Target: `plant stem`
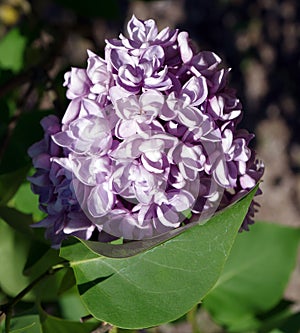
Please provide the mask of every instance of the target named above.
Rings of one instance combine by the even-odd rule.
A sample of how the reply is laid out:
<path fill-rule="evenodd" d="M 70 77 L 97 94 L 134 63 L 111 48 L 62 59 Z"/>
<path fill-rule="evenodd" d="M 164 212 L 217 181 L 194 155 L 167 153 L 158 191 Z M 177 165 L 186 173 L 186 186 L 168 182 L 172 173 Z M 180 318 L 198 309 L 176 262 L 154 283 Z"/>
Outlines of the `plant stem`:
<path fill-rule="evenodd" d="M 10 322 L 12 314 L 12 308 L 9 308 L 7 311 L 5 319 L 5 333 L 9 333 L 10 326 Z"/>
<path fill-rule="evenodd" d="M 67 262 L 63 262 L 61 263 L 53 266 L 35 279 L 25 288 L 23 290 L 7 303 L 0 306 L 0 313 L 4 313 L 6 314 L 5 325 L 5 333 L 9 333 L 10 327 L 10 322 L 13 311 L 14 306 L 20 301 L 21 301 L 23 297 L 31 291 L 39 282 L 61 270 L 61 269 L 69 267 L 69 263 Z"/>
<path fill-rule="evenodd" d="M 192 328 L 192 332 L 195 333 L 202 333 L 199 327 L 198 326 L 196 318 L 198 308 L 197 305 L 191 309 L 187 314 L 187 319 L 190 324 L 191 324 Z"/>
<path fill-rule="evenodd" d="M 92 331 L 91 333 L 115 333 L 115 331 L 113 331 L 115 327 L 113 325 L 106 323 L 102 323 L 99 327 Z"/>

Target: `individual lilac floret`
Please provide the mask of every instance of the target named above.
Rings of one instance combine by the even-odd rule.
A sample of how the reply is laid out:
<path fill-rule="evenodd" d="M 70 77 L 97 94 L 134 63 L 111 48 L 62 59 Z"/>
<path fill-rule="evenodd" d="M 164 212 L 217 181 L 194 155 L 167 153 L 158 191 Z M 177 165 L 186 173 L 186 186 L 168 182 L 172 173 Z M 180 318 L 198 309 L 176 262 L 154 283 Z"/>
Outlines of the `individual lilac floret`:
<path fill-rule="evenodd" d="M 87 97 L 91 99 L 96 100 L 100 105 L 105 106 L 107 103 L 108 89 L 112 86 L 113 82 L 112 75 L 108 68 L 106 61 L 101 58 L 91 51 L 89 49 L 88 52 L 87 69 L 76 68 L 72 68 L 70 72 L 67 72 L 64 77 L 65 79 L 64 86 L 68 87 L 67 88 L 66 97 L 72 100 L 74 99 Z"/>
<path fill-rule="evenodd" d="M 41 207 L 49 216 L 37 225 L 47 227 L 47 236 L 56 247 L 70 233 L 85 239 L 100 239 L 118 237 L 128 240 L 149 238 L 191 222 L 206 219 L 240 198 L 254 188 L 262 176 L 264 168 L 256 159 L 255 152 L 249 147 L 253 134 L 237 128 L 242 116 L 242 106 L 233 89 L 228 86 L 228 76 L 231 69 L 222 68 L 220 57 L 211 51 L 197 51 L 187 32 L 166 28 L 159 32 L 154 19 L 143 21 L 133 16 L 127 26 L 127 34 L 120 34 L 119 38 L 107 40 L 103 59 L 89 50 L 86 68 L 73 68 L 65 76 L 66 95 L 70 102 L 60 124 L 54 116 L 46 118 L 42 123 L 46 138 L 31 147 L 29 152 L 37 171 L 31 179 L 34 192 L 40 195 Z M 252 224 L 257 205 L 254 200 L 240 229 L 248 230 L 248 225 Z"/>
<path fill-rule="evenodd" d="M 172 81 L 168 74 L 168 70 L 167 66 L 164 66 L 164 49 L 160 46 L 151 46 L 138 57 L 130 56 L 125 50 L 119 49 L 112 49 L 110 52 L 110 60 L 116 73 L 116 84 L 123 89 L 132 93 L 138 93 L 142 90 L 151 89 L 156 89 L 160 91 L 165 91 L 171 88 L 172 84 Z"/>
<path fill-rule="evenodd" d="M 162 47 L 166 47 L 173 44 L 176 40 L 177 34 L 177 30 L 172 30 L 168 27 L 164 28 L 161 32 L 158 32 L 158 29 L 154 20 L 151 19 L 144 21 L 138 19 L 133 15 L 128 23 L 127 28 L 129 38 L 127 38 L 122 34 L 120 34 L 119 39 L 114 39 L 106 40 L 109 46 L 114 49 L 119 48 L 125 48 L 129 50 L 131 54 L 136 56 L 139 55 L 140 51 L 147 49 L 152 45 L 161 45 Z"/>
<path fill-rule="evenodd" d="M 116 124 L 115 133 L 118 138 L 123 139 L 142 132 L 149 131 L 155 127 L 160 127 L 160 123 L 156 120 L 164 105 L 164 97 L 161 93 L 154 90 L 150 90 L 142 94 L 138 97 L 135 95 L 126 95 L 122 98 L 118 98 L 118 88 L 114 86 L 111 90 L 111 97 L 115 112 L 119 119 Z"/>
<path fill-rule="evenodd" d="M 112 65 L 116 80 L 116 84 L 122 88 L 132 93 L 138 93 L 143 90 L 154 89 L 161 91 L 165 91 L 171 89 L 173 85 L 173 81 L 176 79 L 172 73 L 169 73 L 168 62 L 168 55 L 166 52 L 178 46 L 177 39 L 177 30 L 173 30 L 166 28 L 159 33 L 154 20 L 140 21 L 134 15 L 127 25 L 129 38 L 121 34 L 119 39 L 114 39 L 106 40 L 107 45 L 106 50 L 106 57 Z"/>
<path fill-rule="evenodd" d="M 84 239 L 90 238 L 96 227 L 91 222 L 82 211 L 71 185 L 72 175 L 70 172 L 51 160 L 53 156 L 63 156 L 67 153 L 63 149 L 53 142 L 51 136 L 60 131 L 61 127 L 59 120 L 56 116 L 51 115 L 44 118 L 41 123 L 45 133 L 43 139 L 31 146 L 28 152 L 33 161 L 33 164 L 36 169 L 36 173 L 29 178 L 34 193 L 39 195 L 40 209 L 49 215 L 39 223 L 33 225 L 33 227 L 46 227 L 46 238 L 50 239 L 54 247 L 59 247 L 62 241 L 69 235 L 74 235 Z"/>

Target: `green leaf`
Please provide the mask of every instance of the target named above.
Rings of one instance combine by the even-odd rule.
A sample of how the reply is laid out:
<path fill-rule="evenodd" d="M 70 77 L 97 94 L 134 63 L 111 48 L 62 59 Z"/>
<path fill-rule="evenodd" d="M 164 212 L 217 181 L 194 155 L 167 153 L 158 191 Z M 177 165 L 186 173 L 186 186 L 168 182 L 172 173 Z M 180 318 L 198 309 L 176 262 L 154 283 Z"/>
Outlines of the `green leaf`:
<path fill-rule="evenodd" d="M 89 314 L 87 310 L 83 304 L 76 287 L 73 285 L 72 289 L 69 289 L 69 291 L 60 296 L 59 300 L 59 304 L 62 317 L 69 320 L 78 321 L 82 318 L 88 316 Z"/>
<path fill-rule="evenodd" d="M 241 332 L 248 329 L 254 329 L 261 324 L 256 316 L 272 308 L 280 301 L 293 268 L 295 264 L 297 251 L 300 239 L 300 230 L 275 224 L 259 222 L 251 227 L 251 231 L 242 233 L 237 239 L 232 249 L 230 257 L 225 266 L 223 273 L 216 286 L 206 297 L 203 304 L 217 322 L 228 327 L 230 331 L 237 332 Z"/>
<path fill-rule="evenodd" d="M 97 255 L 79 241 L 61 248 L 61 256 L 69 260 L 74 271 L 79 292 L 86 307 L 95 318 L 111 323 L 119 327 L 132 329 L 148 327 L 171 321 L 179 317 L 188 311 L 206 295 L 216 282 L 222 270 L 240 226 L 244 218 L 256 189 L 246 197 L 214 217 L 204 225 L 196 225 L 186 230 L 180 234 L 144 252 L 131 257 L 123 258 L 109 258 Z"/>
<path fill-rule="evenodd" d="M 45 312 L 41 310 L 40 313 L 40 317 L 42 328 L 42 332 L 45 333 L 72 333 L 70 332 L 79 333 L 91 333 L 99 324 L 100 323 L 90 322 L 84 323 L 72 321 L 65 320 L 55 317 L 49 315 Z"/>
<path fill-rule="evenodd" d="M 21 34 L 18 28 L 13 28 L 15 29 L 10 30 L 0 42 L 0 66 L 4 69 L 9 69 L 14 72 L 18 72 L 22 68 L 23 64 L 23 56 L 26 46 L 27 38 Z"/>
<path fill-rule="evenodd" d="M 99 324 L 94 321 L 92 322 L 84 323 L 73 321 L 65 320 L 55 317 L 49 315 L 41 309 L 39 314 L 25 315 L 12 318 L 11 322 L 11 326 L 10 333 L 72 333 L 91 333 Z M 1 325 L 4 331 L 4 323 Z"/>
<path fill-rule="evenodd" d="M 29 248 L 29 243 L 26 236 L 25 237 L 17 233 L 5 223 L 0 219 L 0 254 L 1 252 L 0 261 L 0 286 L 3 291 L 7 294 L 11 296 L 15 296 L 22 288 L 28 285 L 29 279 L 22 275 L 22 270 L 27 259 L 27 252 Z"/>
<path fill-rule="evenodd" d="M 259 331 L 260 333 L 264 333 L 268 332 L 272 329 L 279 327 L 285 322 L 292 316 L 294 312 L 293 307 L 293 303 L 284 299 L 282 299 L 275 307 L 266 312 L 265 312 L 257 317 L 258 320 L 259 318 L 260 324 L 256 327 L 259 327 Z"/>
<path fill-rule="evenodd" d="M 30 214 L 26 214 L 19 211 L 17 209 L 5 206 L 0 206 L 0 218 L 4 221 L 14 229 L 20 233 L 28 238 L 28 242 L 30 240 L 45 244 L 42 246 L 49 248 L 50 242 L 44 238 L 44 229 L 40 228 L 32 228 L 31 225 L 34 224 L 33 216 Z"/>
<path fill-rule="evenodd" d="M 300 331 L 300 312 L 294 314 L 280 326 L 280 332 L 285 333 L 299 333 Z"/>
<path fill-rule="evenodd" d="M 73 289 L 74 286 L 76 286 L 76 282 L 73 270 L 70 268 L 68 268 L 60 286 L 59 293 L 60 295 L 63 294 L 71 289 Z"/>
<path fill-rule="evenodd" d="M 32 238 L 34 237 L 34 232 L 30 225 L 34 223 L 33 218 L 32 220 L 32 215 L 28 214 L 25 214 L 13 208 L 5 206 L 0 206 L 0 218 L 1 218 L 13 228 L 18 231 L 23 233 L 23 235 Z"/>
<path fill-rule="evenodd" d="M 31 164 L 31 160 L 27 153 L 28 148 L 43 137 L 43 131 L 40 125 L 40 120 L 47 115 L 49 115 L 50 111 L 36 111 L 30 113 L 22 114 L 19 119 L 13 132 L 0 164 L 0 174 L 8 173 L 12 172 L 21 168 L 29 167 Z"/>
<path fill-rule="evenodd" d="M 13 197 L 24 180 L 28 172 L 29 168 L 30 167 L 26 166 L 25 167 L 15 170 L 15 171 L 3 174 L 0 174 L 0 205 L 4 205 Z"/>
<path fill-rule="evenodd" d="M 16 317 L 12 319 L 11 324 L 10 333 L 42 333 L 39 317 L 38 315 L 23 315 L 25 316 Z"/>
<path fill-rule="evenodd" d="M 31 269 L 30 275 L 26 277 L 23 273 L 23 270 L 27 262 L 31 247 L 33 246 L 31 238 L 27 237 L 11 228 L 0 219 L 0 287 L 6 294 L 13 297 L 26 287 L 27 287 L 30 282 L 46 270 L 42 270 L 40 266 L 50 268 L 52 261 L 56 262 L 61 259 L 58 258 L 54 260 L 53 253 L 49 254 L 44 260 L 40 259 Z M 44 301 L 53 301 L 57 300 L 59 287 L 66 271 L 63 270 L 53 275 L 42 281 L 28 294 L 24 298 L 24 300 L 29 301 L 41 300 Z"/>
<path fill-rule="evenodd" d="M 9 203 L 9 206 L 11 206 L 15 208 L 19 211 L 26 214 L 32 214 L 34 221 L 38 221 L 42 220 L 45 215 L 38 207 L 39 206 L 39 202 L 38 195 L 36 195 L 32 192 L 30 183 L 27 181 L 21 184 L 21 185 L 12 199 Z"/>
<path fill-rule="evenodd" d="M 29 276 L 40 276 L 51 267 L 61 263 L 62 259 L 58 255 L 58 251 L 50 248 L 43 243 L 37 242 L 31 242 L 29 249 L 26 263 L 23 272 L 24 275 Z"/>

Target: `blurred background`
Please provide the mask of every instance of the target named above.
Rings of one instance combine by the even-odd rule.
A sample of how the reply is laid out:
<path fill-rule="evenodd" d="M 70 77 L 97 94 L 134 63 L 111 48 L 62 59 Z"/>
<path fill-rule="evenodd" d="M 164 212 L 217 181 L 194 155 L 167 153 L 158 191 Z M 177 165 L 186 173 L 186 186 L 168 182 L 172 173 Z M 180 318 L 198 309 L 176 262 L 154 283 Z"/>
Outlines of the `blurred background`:
<path fill-rule="evenodd" d="M 0 5 L 0 155 L 2 162 L 0 173 L 11 170 L 11 155 L 16 153 L 11 147 L 20 151 L 23 156 L 21 160 L 12 162 L 19 167 L 28 162 L 25 147 L 19 142 L 12 145 L 14 133 L 18 127 L 18 122 L 23 113 L 30 113 L 33 109 L 62 115 L 67 105 L 63 84 L 63 75 L 71 66 L 78 67 L 85 66 L 87 48 L 102 56 L 106 38 L 116 37 L 119 33 L 124 31 L 128 20 L 133 13 L 140 19 L 154 18 L 161 29 L 167 26 L 188 31 L 191 37 L 196 43 L 199 50 L 210 50 L 220 55 L 224 62 L 224 66 L 232 68 L 230 81 L 243 105 L 244 117 L 241 126 L 256 134 L 253 144 L 266 167 L 262 188 L 264 193 L 258 200 L 261 206 L 257 219 L 300 227 L 300 50 L 299 44 L 300 34 L 300 8 L 298 0 L 217 0 L 211 1 L 197 0 L 141 1 L 118 0 L 100 1 L 85 0 L 80 2 L 68 0 L 1 0 Z M 297 266 L 286 293 L 288 299 L 300 301 L 300 265 Z M 184 332 L 182 327 L 163 327 L 162 332 Z"/>

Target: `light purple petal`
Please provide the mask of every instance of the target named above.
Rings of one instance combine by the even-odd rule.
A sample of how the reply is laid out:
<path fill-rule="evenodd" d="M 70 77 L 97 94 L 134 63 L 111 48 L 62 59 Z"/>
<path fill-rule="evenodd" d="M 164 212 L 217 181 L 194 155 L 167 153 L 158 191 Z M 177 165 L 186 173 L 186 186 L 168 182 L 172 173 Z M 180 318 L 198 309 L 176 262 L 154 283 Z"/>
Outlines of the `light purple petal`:
<path fill-rule="evenodd" d="M 197 106 L 203 103 L 206 99 L 208 95 L 208 90 L 206 80 L 203 76 L 197 78 L 193 76 L 182 88 L 181 93 L 182 98 L 185 100 L 185 105 L 188 105 Z"/>
<path fill-rule="evenodd" d="M 112 210 L 113 206 L 115 203 L 115 196 L 111 191 L 108 186 L 108 183 L 103 183 L 96 186 L 92 189 L 88 199 L 87 206 L 90 214 L 94 217 L 100 217 L 105 215 Z"/>
<path fill-rule="evenodd" d="M 193 52 L 189 45 L 189 37 L 187 32 L 180 32 L 177 37 L 182 61 L 184 62 L 182 63 L 186 63 L 190 62 L 193 56 Z"/>

